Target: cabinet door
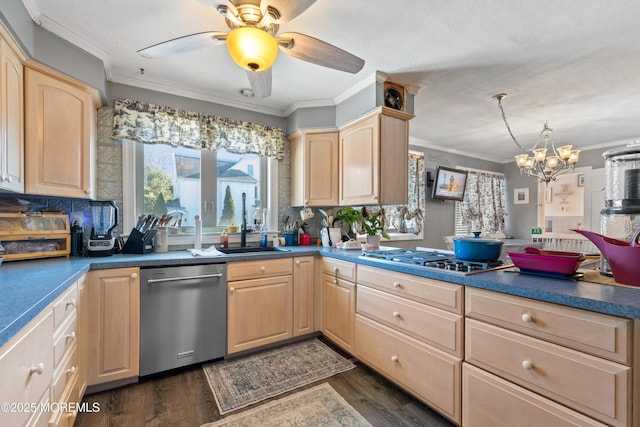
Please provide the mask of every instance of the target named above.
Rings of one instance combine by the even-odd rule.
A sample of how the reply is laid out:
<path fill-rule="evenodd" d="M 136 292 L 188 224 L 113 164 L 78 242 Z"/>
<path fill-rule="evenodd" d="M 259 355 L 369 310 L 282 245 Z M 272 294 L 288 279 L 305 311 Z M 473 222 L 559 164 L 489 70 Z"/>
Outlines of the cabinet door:
<path fill-rule="evenodd" d="M 297 132 L 289 137 L 291 144 L 291 206 L 333 206 L 338 204 L 338 132 L 309 133 Z"/>
<path fill-rule="evenodd" d="M 23 65 L 4 39 L 0 39 L 0 177 L 0 188 L 22 193 L 24 189 L 24 144 L 23 101 Z"/>
<path fill-rule="evenodd" d="M 379 204 L 380 192 L 380 135 L 379 116 L 375 115 L 367 119 L 355 123 L 340 131 L 339 158 L 339 205 Z"/>
<path fill-rule="evenodd" d="M 276 342 L 292 337 L 292 328 L 293 324 L 292 315 L 293 283 L 292 275 L 231 282 L 228 283 L 228 341 L 227 350 L 229 354 Z"/>
<path fill-rule="evenodd" d="M 314 256 L 308 256 L 306 257 L 295 257 L 294 262 L 293 319 L 293 335 L 297 336 L 310 333 L 315 330 L 314 325 Z"/>
<path fill-rule="evenodd" d="M 34 69 L 27 67 L 25 71 L 25 175 L 25 188 L 27 193 L 66 197 L 89 198 L 93 197 L 94 152 L 96 119 L 96 106 L 93 95 L 90 91 Z"/>
<path fill-rule="evenodd" d="M 345 349 L 351 351 L 354 343 L 355 326 L 355 313 L 356 291 L 355 285 L 347 281 L 323 274 L 323 333 L 333 341 Z"/>
<path fill-rule="evenodd" d="M 78 356 L 78 379 L 74 397 L 81 401 L 87 386 L 88 360 L 89 343 L 88 342 L 88 312 L 89 306 L 86 275 L 78 280 L 78 314 L 77 324 Z"/>
<path fill-rule="evenodd" d="M 89 356 L 88 385 L 94 385 L 116 380 L 133 377 L 139 375 L 139 323 L 140 293 L 139 268 L 124 268 L 109 270 L 97 270 L 89 272 L 88 305 L 89 331 L 88 335 L 90 342 Z"/>

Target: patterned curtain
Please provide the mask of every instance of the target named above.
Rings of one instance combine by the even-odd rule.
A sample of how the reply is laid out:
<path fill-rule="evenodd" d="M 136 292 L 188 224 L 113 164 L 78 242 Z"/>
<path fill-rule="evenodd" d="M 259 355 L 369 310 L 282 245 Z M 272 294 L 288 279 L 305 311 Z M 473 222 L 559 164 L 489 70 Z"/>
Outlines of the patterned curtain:
<path fill-rule="evenodd" d="M 469 231 L 480 231 L 483 233 L 491 233 L 502 232 L 504 228 L 505 204 L 505 181 L 504 176 L 494 174 L 471 171 L 469 171 L 468 176 L 464 199 L 460 204 L 461 213 L 463 222 L 469 227 Z"/>
<path fill-rule="evenodd" d="M 215 150 L 222 148 L 237 154 L 252 153 L 281 160 L 284 156 L 284 134 L 282 129 L 269 127 L 248 122 L 235 120 L 145 103 L 129 99 L 117 99 L 114 104 L 113 127 L 112 139 L 126 139 L 147 144 L 164 144 L 204 150 Z"/>
<path fill-rule="evenodd" d="M 426 185 L 425 163 L 424 156 L 411 153 L 408 158 L 408 205 L 390 205 L 384 207 L 385 218 L 385 222 L 387 229 L 404 233 L 413 233 L 417 235 L 421 235 L 423 228 L 425 204 L 426 200 Z"/>

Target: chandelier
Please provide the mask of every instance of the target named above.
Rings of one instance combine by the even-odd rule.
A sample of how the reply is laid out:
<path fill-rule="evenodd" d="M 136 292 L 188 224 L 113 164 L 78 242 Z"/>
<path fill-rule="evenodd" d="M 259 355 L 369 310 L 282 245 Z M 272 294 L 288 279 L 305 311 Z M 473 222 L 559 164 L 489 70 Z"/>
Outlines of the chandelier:
<path fill-rule="evenodd" d="M 573 150 L 571 145 L 565 145 L 556 149 L 551 137 L 552 130 L 545 121 L 539 140 L 533 147 L 526 149 L 519 144 L 514 136 L 508 123 L 502 105 L 502 99 L 508 95 L 505 93 L 501 93 L 493 96 L 498 102 L 498 106 L 502 114 L 502 118 L 513 141 L 524 153 L 515 156 L 517 166 L 520 168 L 521 174 L 525 174 L 536 178 L 541 182 L 547 184 L 551 181 L 556 181 L 558 176 L 569 172 L 573 172 L 579 157 L 580 150 Z"/>

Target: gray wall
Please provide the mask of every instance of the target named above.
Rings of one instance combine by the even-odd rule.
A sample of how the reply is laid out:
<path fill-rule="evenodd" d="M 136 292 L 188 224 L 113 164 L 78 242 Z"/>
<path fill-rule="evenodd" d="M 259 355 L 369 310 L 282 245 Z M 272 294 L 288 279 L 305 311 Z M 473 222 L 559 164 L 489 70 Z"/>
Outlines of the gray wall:
<path fill-rule="evenodd" d="M 288 135 L 299 129 L 326 128 L 335 129 L 336 119 L 336 106 L 326 106 L 324 107 L 302 108 L 297 109 L 286 118 L 286 126 L 285 134 Z"/>
<path fill-rule="evenodd" d="M 103 61 L 93 56 L 35 24 L 30 17 L 20 0 L 1 0 L 0 5 L 0 17 L 9 28 L 28 56 L 37 61 L 98 89 L 104 102 L 107 100 L 106 79 Z"/>

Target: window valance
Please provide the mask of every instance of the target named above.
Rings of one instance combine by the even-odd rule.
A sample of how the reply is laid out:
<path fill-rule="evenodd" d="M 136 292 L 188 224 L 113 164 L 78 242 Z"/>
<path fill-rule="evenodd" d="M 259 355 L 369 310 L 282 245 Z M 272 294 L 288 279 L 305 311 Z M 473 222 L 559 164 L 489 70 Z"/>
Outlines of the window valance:
<path fill-rule="evenodd" d="M 230 152 L 241 154 L 252 153 L 271 158 L 282 159 L 284 155 L 284 133 L 282 129 L 241 121 L 151 104 L 128 99 L 117 99 L 114 103 L 113 128 L 112 139 L 125 139 L 148 144 L 165 144 L 203 150 L 215 150 L 222 148 Z"/>

